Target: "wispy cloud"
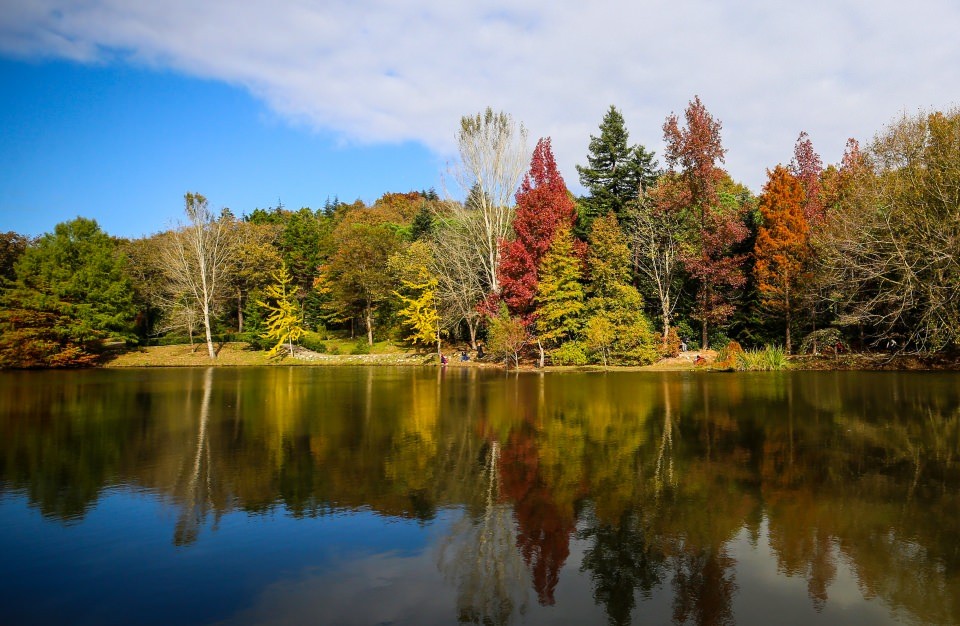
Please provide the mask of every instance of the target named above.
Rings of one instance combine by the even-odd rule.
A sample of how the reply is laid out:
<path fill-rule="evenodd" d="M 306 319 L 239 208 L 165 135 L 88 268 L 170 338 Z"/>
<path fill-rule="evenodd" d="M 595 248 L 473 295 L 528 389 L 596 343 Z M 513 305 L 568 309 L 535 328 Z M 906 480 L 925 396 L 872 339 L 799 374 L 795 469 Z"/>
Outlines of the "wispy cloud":
<path fill-rule="evenodd" d="M 826 162 L 838 160 L 847 136 L 867 139 L 900 111 L 947 106 L 960 100 L 960 6 L 949 0 L 919 0 L 909 5 L 891 1 L 737 2 L 652 0 L 627 6 L 614 0 L 468 3 L 436 2 L 266 0 L 131 2 L 126 0 L 0 0 L 0 53 L 13 56 L 66 58 L 85 63 L 129 63 L 173 70 L 243 86 L 293 123 L 334 132 L 349 143 L 420 141 L 441 155 L 451 154 L 459 116 L 490 106 L 508 111 L 527 125 L 533 137 L 550 135 L 568 183 L 576 185 L 575 163 L 584 163 L 587 143 L 610 103 L 622 108 L 633 140 L 660 151 L 662 121 L 672 111 L 680 113 L 695 93 L 723 123 L 730 173 L 758 190 L 766 168 L 789 159 L 798 132 L 807 129 Z"/>

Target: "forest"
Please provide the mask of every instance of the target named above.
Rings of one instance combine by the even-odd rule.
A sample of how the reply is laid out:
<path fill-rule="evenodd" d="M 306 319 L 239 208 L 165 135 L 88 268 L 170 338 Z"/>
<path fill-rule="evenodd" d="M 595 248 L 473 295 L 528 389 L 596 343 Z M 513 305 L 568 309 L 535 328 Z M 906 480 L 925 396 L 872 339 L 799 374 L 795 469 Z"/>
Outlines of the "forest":
<path fill-rule="evenodd" d="M 300 346 L 322 352 L 329 337 L 351 338 L 358 353 L 382 341 L 428 352 L 483 347 L 490 357 L 506 363 L 636 365 L 677 354 L 681 348 L 782 346 L 786 354 L 824 350 L 882 350 L 929 354 L 956 351 L 960 341 L 960 109 L 900 115 L 864 146 L 851 137 L 840 162 L 824 166 L 807 133 L 800 132 L 788 163 L 771 164 L 759 196 L 725 172 L 721 125 L 696 96 L 681 115 L 671 114 L 663 121 L 663 162 L 642 145 L 631 144 L 623 115 L 614 105 L 606 112 L 577 172 L 586 194 L 574 197 L 559 172 L 548 137 L 528 147 L 528 131 L 508 114 L 490 109 L 463 117 L 456 132 L 459 156 L 447 175 L 460 189 L 462 202 L 431 190 L 386 193 L 370 205 L 330 198 L 319 208 L 266 207 L 240 213 L 226 207 L 216 212 L 202 193 L 186 192 L 182 220 L 175 228 L 134 240 L 106 234 L 93 219 L 78 217 L 35 239 L 14 232 L 0 233 L 0 368 L 82 367 L 100 364 L 110 352 L 149 344 L 194 343 L 216 360 L 216 342 L 243 341 L 282 357 Z"/>

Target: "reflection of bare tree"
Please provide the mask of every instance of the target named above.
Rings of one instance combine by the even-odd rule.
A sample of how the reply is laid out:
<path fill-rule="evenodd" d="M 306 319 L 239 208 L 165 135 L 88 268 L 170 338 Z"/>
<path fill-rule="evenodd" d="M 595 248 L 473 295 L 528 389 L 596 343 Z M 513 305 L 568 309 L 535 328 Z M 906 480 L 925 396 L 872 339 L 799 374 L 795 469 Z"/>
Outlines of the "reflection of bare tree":
<path fill-rule="evenodd" d="M 482 513 L 478 516 L 465 511 L 464 516 L 452 526 L 450 535 L 441 545 L 438 565 L 448 581 L 457 586 L 458 618 L 460 622 L 483 624 L 508 624 L 515 611 L 524 612 L 526 603 L 526 571 L 515 548 L 516 534 L 511 507 L 500 501 L 500 486 L 499 471 L 500 449 L 499 442 L 493 441 L 487 450 L 479 482 L 486 495 Z"/>
<path fill-rule="evenodd" d="M 672 409 L 669 385 L 665 378 L 663 384 L 664 408 L 664 425 L 658 450 L 654 476 L 655 493 L 660 494 L 665 486 L 675 487 L 673 444 L 673 424 Z"/>
<path fill-rule="evenodd" d="M 182 495 L 182 508 L 175 527 L 174 540 L 175 545 L 189 545 L 196 541 L 200 528 L 210 509 L 211 477 L 210 468 L 210 452 L 207 440 L 207 432 L 212 386 L 213 367 L 209 367 L 204 371 L 203 397 L 200 410 L 197 440 L 192 464 L 183 464 L 179 473 L 174 492 Z"/>

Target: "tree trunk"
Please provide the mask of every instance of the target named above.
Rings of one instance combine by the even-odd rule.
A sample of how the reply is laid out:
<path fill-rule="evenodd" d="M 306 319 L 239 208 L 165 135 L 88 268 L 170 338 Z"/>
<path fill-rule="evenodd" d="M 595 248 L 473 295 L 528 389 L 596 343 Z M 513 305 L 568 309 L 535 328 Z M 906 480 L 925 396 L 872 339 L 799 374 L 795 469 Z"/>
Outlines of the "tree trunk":
<path fill-rule="evenodd" d="M 372 317 L 372 307 L 368 304 L 365 310 L 365 320 L 366 324 L 368 341 L 368 345 L 372 346 L 374 342 L 373 339 L 373 334 L 372 330 L 373 326 Z"/>
<path fill-rule="evenodd" d="M 668 339 L 670 326 L 669 299 L 663 303 L 662 310 L 663 338 L 665 343 Z"/>
<path fill-rule="evenodd" d="M 474 350 L 477 350 L 476 334 L 477 331 L 476 324 L 472 322 L 468 319 L 466 321 L 468 328 L 469 335 L 471 348 Z"/>
<path fill-rule="evenodd" d="M 791 354 L 791 314 L 790 305 L 789 290 L 786 291 L 786 327 L 785 348 L 787 356 Z"/>
<path fill-rule="evenodd" d="M 238 326 L 238 334 L 243 332 L 243 296 L 242 292 L 238 290 L 237 297 L 237 304 Z"/>
<path fill-rule="evenodd" d="M 709 348 L 708 341 L 708 333 L 707 310 L 710 295 L 708 287 L 704 286 L 702 289 L 701 304 L 701 313 L 703 317 L 702 322 L 702 333 L 701 350 L 706 350 Z"/>
<path fill-rule="evenodd" d="M 537 343 L 539 354 L 539 368 L 543 368 L 545 365 L 545 352 L 541 342 L 538 338 Z"/>
<path fill-rule="evenodd" d="M 209 307 L 205 306 L 203 311 L 204 317 L 204 323 L 206 339 L 208 349 L 208 353 L 211 360 L 216 360 L 217 356 L 213 344 L 209 311 Z"/>

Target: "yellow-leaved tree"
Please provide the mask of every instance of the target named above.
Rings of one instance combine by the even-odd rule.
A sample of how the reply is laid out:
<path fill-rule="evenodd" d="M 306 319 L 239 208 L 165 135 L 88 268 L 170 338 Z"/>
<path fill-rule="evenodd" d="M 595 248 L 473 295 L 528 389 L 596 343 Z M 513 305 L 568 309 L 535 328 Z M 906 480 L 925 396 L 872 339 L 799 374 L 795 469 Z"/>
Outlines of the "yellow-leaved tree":
<path fill-rule="evenodd" d="M 412 294 L 410 297 L 397 293 L 404 306 L 398 313 L 404 318 L 404 324 L 412 331 L 408 338 L 415 344 L 429 345 L 435 343 L 439 354 L 441 348 L 440 329 L 440 316 L 437 309 L 437 279 L 431 277 L 422 282 L 414 282 L 403 280 L 402 284 L 405 290 Z"/>
<path fill-rule="evenodd" d="M 290 356 L 294 355 L 293 343 L 303 336 L 304 332 L 302 316 L 295 297 L 296 293 L 296 287 L 285 263 L 281 263 L 280 270 L 271 274 L 275 282 L 266 288 L 266 298 L 256 303 L 268 310 L 267 323 L 267 330 L 262 336 L 269 339 L 274 339 L 278 343 L 271 349 L 269 356 L 276 356 L 286 343 L 288 347 Z"/>
<path fill-rule="evenodd" d="M 390 269 L 399 280 L 402 286 L 402 291 L 394 291 L 394 295 L 400 299 L 402 307 L 398 312 L 403 319 L 403 324 L 412 332 L 408 337 L 413 343 L 426 345 L 435 344 L 439 355 L 441 351 L 441 318 L 438 308 L 438 278 L 428 269 L 432 258 L 429 246 L 421 240 L 410 245 L 407 249 L 393 255 L 388 262 Z"/>

